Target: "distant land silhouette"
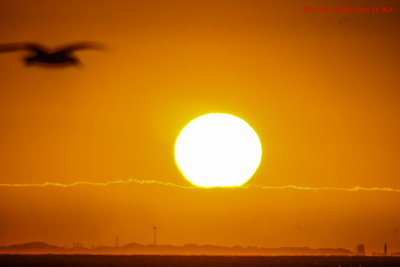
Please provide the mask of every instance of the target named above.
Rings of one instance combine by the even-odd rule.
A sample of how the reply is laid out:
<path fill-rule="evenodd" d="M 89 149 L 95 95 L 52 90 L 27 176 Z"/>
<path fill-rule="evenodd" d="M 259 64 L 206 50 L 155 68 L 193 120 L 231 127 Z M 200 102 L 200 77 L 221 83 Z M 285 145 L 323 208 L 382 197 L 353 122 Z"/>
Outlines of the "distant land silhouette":
<path fill-rule="evenodd" d="M 32 242 L 28 243 L 16 244 L 0 247 L 0 254 L 6 254 L 10 253 L 21 254 L 43 254 L 47 253 L 58 254 L 141 254 L 174 255 L 270 255 L 323 255 L 340 256 L 355 255 L 352 251 L 341 248 L 320 248 L 298 247 L 265 248 L 255 247 L 243 247 L 239 246 L 227 247 L 211 245 L 205 245 L 187 244 L 183 246 L 163 245 L 146 245 L 135 243 L 129 243 L 125 245 L 117 247 L 107 246 L 102 246 L 90 248 L 86 248 L 82 246 L 74 247 L 62 247 L 49 244 L 42 242 Z"/>

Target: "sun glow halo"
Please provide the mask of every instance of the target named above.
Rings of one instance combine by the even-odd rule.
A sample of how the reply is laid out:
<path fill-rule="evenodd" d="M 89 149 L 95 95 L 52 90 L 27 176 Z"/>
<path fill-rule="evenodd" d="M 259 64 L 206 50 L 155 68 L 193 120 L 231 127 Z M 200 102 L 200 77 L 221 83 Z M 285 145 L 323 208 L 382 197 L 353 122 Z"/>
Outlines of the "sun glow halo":
<path fill-rule="evenodd" d="M 199 117 L 193 120 L 182 130 L 177 139 L 175 146 L 175 159 L 178 166 L 182 173 L 192 184 L 203 187 L 230 186 L 239 186 L 245 183 L 254 174 L 260 163 L 262 155 L 262 148 L 260 140 L 255 131 L 243 120 L 230 114 L 216 113 L 211 113 Z"/>

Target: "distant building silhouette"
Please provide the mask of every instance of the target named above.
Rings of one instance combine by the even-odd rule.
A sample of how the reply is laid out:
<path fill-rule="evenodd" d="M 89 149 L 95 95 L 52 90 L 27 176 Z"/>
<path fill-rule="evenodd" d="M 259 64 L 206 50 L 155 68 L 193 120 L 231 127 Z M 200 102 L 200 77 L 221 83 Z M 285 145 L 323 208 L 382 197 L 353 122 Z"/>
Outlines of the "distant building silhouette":
<path fill-rule="evenodd" d="M 385 256 L 389 255 L 387 253 L 387 243 L 384 243 L 384 250 L 383 255 Z"/>
<path fill-rule="evenodd" d="M 157 228 L 154 224 L 153 229 L 153 235 L 154 241 L 153 239 L 154 243 L 154 246 L 158 245 L 157 244 Z"/>
<path fill-rule="evenodd" d="M 82 243 L 76 242 L 74 242 L 73 245 L 73 249 L 80 249 L 84 248 Z"/>
<path fill-rule="evenodd" d="M 116 236 L 115 245 L 116 248 L 120 247 L 119 246 L 119 236 Z"/>
<path fill-rule="evenodd" d="M 359 244 L 358 246 L 357 244 L 357 255 L 364 256 L 365 254 L 365 248 L 363 244 Z"/>

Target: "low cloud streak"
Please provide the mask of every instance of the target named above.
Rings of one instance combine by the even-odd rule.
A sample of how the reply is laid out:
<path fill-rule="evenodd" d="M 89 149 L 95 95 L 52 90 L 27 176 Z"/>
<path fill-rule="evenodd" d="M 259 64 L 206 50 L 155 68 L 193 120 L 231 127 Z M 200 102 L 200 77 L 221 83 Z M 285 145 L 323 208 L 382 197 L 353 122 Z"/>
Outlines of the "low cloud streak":
<path fill-rule="evenodd" d="M 107 186 L 121 184 L 138 184 L 143 185 L 148 184 L 152 184 L 171 187 L 182 189 L 198 189 L 200 188 L 192 185 L 181 185 L 168 182 L 164 182 L 155 180 L 133 179 L 121 179 L 115 180 L 102 182 L 84 181 L 78 181 L 70 183 L 45 182 L 43 183 L 20 183 L 14 184 L 8 183 L 0 184 L 0 187 L 21 187 L 25 188 L 30 187 L 62 187 L 66 188 L 84 185 L 95 186 Z M 254 188 L 266 190 L 290 190 L 313 191 L 342 191 L 351 192 L 368 191 L 391 192 L 400 192 L 400 189 L 396 188 L 386 187 L 365 187 L 361 186 L 345 187 L 332 187 L 328 186 L 320 187 L 315 187 L 303 186 L 291 185 L 273 186 L 253 185 L 249 184 L 241 187 L 232 187 L 238 189 L 249 189 Z"/>

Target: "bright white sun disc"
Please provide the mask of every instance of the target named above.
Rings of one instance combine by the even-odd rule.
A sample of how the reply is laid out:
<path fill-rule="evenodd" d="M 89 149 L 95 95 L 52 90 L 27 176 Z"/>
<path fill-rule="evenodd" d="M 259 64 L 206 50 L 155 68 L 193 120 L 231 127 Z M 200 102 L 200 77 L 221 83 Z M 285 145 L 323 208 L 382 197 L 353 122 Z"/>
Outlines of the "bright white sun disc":
<path fill-rule="evenodd" d="M 192 184 L 203 187 L 228 186 L 239 186 L 245 183 L 254 174 L 260 163 L 262 155 L 262 148 L 260 140 L 258 136 L 248 123 L 241 119 L 232 115 L 220 113 L 211 113 L 199 117 L 193 120 L 182 130 L 177 139 L 175 146 L 175 160 L 180 170 L 183 174 Z"/>

